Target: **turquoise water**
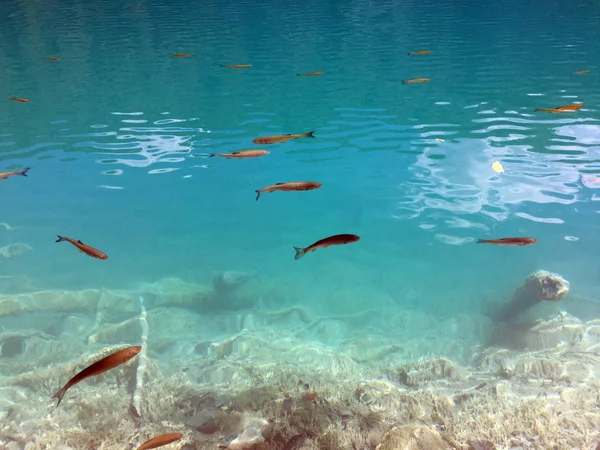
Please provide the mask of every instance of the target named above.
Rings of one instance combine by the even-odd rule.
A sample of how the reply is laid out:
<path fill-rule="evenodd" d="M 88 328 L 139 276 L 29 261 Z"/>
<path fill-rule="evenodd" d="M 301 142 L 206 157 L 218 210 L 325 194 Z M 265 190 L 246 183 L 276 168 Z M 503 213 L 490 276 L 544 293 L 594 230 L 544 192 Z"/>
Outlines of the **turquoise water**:
<path fill-rule="evenodd" d="M 255 271 L 287 293 L 280 303 L 302 304 L 324 312 L 350 312 L 375 307 L 380 295 L 390 296 L 396 303 L 439 312 L 457 313 L 481 309 L 482 298 L 506 299 L 528 274 L 539 268 L 558 272 L 571 282 L 572 291 L 591 296 L 598 287 L 598 193 L 600 173 L 600 91 L 600 7 L 596 1 L 556 2 L 536 6 L 523 2 L 412 1 L 204 2 L 161 1 L 27 2 L 10 0 L 0 3 L 0 172 L 30 167 L 29 176 L 0 181 L 3 201 L 1 220 L 16 229 L 0 232 L 0 247 L 19 241 L 33 248 L 24 255 L 0 260 L 0 275 L 27 276 L 37 289 L 130 288 L 168 276 L 201 282 L 222 270 Z M 341 232 L 360 235 L 359 243 L 319 250 L 296 262 L 293 249 Z M 316 191 L 268 194 L 255 202 L 255 190 L 278 181 L 318 181 L 324 186 Z M 205 152 L 228 152 L 256 148 L 269 150 L 271 155 L 247 161 L 192 157 Z M 539 243 L 519 248 L 475 245 L 476 239 L 532 235 Z M 77 238 L 109 254 L 106 261 L 88 258 L 67 243 L 55 244 L 56 234 Z M 267 146 L 252 144 L 256 136 L 314 131 L 316 137 Z M 536 107 L 551 108 L 575 102 L 586 104 L 579 112 L 560 114 L 534 113 Z M 401 79 L 431 77 L 430 83 L 403 85 Z M 251 69 L 229 70 L 219 65 L 252 64 Z M 495 173 L 490 164 L 500 160 L 506 172 Z M 305 78 L 295 74 L 322 71 L 325 75 Z M 406 55 L 413 50 L 431 50 L 432 55 Z M 9 97 L 26 97 L 30 103 L 9 102 Z M 176 58 L 171 53 L 192 53 L 196 57 Z"/>

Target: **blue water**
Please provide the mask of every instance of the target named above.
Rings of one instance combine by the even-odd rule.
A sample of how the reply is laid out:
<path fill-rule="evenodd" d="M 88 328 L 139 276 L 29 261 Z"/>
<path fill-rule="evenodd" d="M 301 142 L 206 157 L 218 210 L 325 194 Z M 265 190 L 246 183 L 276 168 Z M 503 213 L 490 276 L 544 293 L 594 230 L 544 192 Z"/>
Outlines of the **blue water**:
<path fill-rule="evenodd" d="M 527 2 L 412 1 L 200 2 L 167 1 L 27 2 L 8 0 L 0 2 L 0 172 L 31 166 L 29 176 L 0 181 L 3 201 L 0 219 L 16 229 L 0 232 L 0 247 L 18 241 L 33 247 L 26 255 L 0 260 L 0 275 L 27 276 L 37 289 L 128 288 L 169 276 L 200 282 L 223 270 L 255 271 L 286 294 L 280 301 L 338 313 L 377 307 L 380 294 L 427 311 L 455 313 L 478 310 L 484 296 L 502 300 L 530 273 L 538 269 L 555 270 L 571 282 L 572 291 L 592 296 L 598 285 L 598 189 L 600 185 L 600 61 L 600 4 L 591 0 L 533 5 Z M 338 232 L 359 234 L 359 243 L 319 250 L 296 262 L 292 246 L 305 246 Z M 320 181 L 322 189 L 307 192 L 267 194 L 255 202 L 255 190 L 278 181 Z M 261 147 L 272 152 L 266 157 L 242 161 L 191 157 L 198 153 L 227 152 Z M 538 244 L 519 248 L 474 245 L 477 238 L 536 236 Z M 67 243 L 55 244 L 56 234 L 77 238 L 109 254 L 106 261 L 88 258 Z M 263 147 L 251 143 L 258 136 L 314 131 L 316 137 Z M 564 114 L 535 113 L 535 107 L 551 108 L 575 102 L 586 104 L 579 112 Z M 431 77 L 430 83 L 403 85 L 401 79 Z M 251 69 L 229 70 L 219 64 L 253 64 Z M 323 70 L 324 76 L 302 78 L 295 74 Z M 432 55 L 408 56 L 408 51 L 428 49 Z M 498 174 L 490 167 L 498 159 L 506 172 Z M 192 53 L 196 57 L 176 59 L 171 53 Z M 8 97 L 25 97 L 30 103 L 9 102 Z"/>

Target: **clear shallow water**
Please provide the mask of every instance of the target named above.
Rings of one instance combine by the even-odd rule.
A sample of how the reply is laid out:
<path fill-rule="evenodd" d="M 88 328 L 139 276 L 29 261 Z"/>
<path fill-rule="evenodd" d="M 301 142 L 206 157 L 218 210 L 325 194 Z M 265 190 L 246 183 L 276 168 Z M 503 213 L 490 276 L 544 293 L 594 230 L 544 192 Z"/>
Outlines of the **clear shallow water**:
<path fill-rule="evenodd" d="M 402 305 L 415 291 L 420 307 L 456 313 L 476 309 L 482 296 L 507 295 L 531 272 L 541 268 L 558 272 L 571 281 L 572 291 L 593 295 L 597 286 L 598 194 L 600 171 L 599 101 L 600 7 L 594 2 L 554 3 L 540 9 L 515 1 L 491 3 L 482 9 L 466 2 L 273 2 L 194 3 L 180 2 L 63 2 L 55 4 L 4 1 L 0 6 L 0 141 L 0 170 L 32 167 L 28 178 L 14 177 L 1 183 L 4 205 L 0 220 L 18 229 L 0 232 L 0 245 L 22 241 L 34 249 L 23 256 L 0 261 L 0 275 L 25 275 L 42 288 L 129 287 L 166 276 L 202 281 L 216 271 L 231 269 L 254 271 L 288 289 L 290 302 L 326 309 L 350 311 L 374 307 L 373 295 L 384 291 Z M 337 232 L 360 234 L 360 243 L 321 250 L 295 262 L 292 246 L 304 246 Z M 256 202 L 254 191 L 271 183 L 311 179 L 324 185 L 314 192 L 268 194 Z M 242 161 L 190 157 L 202 152 L 227 152 L 260 147 L 272 152 L 267 157 Z M 523 249 L 474 245 L 475 239 L 533 235 L 539 243 Z M 67 244 L 54 244 L 56 233 L 79 239 L 108 253 L 107 262 L 85 257 Z M 269 146 L 253 145 L 255 136 L 313 131 L 316 137 Z M 579 112 L 559 115 L 532 112 L 537 107 L 554 107 L 580 101 L 586 104 Z M 430 84 L 401 85 L 401 79 L 431 77 Z M 249 70 L 227 70 L 219 64 L 253 64 Z M 408 57 L 409 50 L 430 49 L 433 55 Z M 497 175 L 489 166 L 499 159 L 506 173 Z M 324 70 L 322 77 L 302 78 L 295 74 Z M 195 58 L 173 58 L 171 53 L 194 53 Z M 29 104 L 8 101 L 12 96 L 29 98 Z M 590 69 L 587 75 L 573 75 L 573 71 Z"/>

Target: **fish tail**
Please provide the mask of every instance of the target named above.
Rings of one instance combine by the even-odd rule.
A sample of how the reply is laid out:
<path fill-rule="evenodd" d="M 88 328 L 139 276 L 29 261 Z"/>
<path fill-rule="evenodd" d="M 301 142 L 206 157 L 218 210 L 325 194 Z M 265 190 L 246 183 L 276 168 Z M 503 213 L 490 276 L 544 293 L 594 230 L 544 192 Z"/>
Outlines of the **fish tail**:
<path fill-rule="evenodd" d="M 315 138 L 314 133 L 316 131 L 310 131 L 306 133 L 304 133 L 304 136 L 307 137 Z"/>
<path fill-rule="evenodd" d="M 476 243 L 478 244 L 483 243 L 487 243 L 490 241 L 483 239 L 478 239 Z"/>
<path fill-rule="evenodd" d="M 546 108 L 535 108 L 535 112 L 536 111 L 548 112 L 549 110 Z"/>
<path fill-rule="evenodd" d="M 57 407 L 59 406 L 66 392 L 66 386 L 62 388 L 51 397 L 57 399 Z"/>
<path fill-rule="evenodd" d="M 305 249 L 297 247 L 293 246 L 295 247 L 293 247 L 296 252 L 295 256 L 295 260 L 297 260 L 301 258 L 305 255 Z"/>
<path fill-rule="evenodd" d="M 403 84 L 407 84 L 405 80 L 401 80 L 402 85 Z"/>
<path fill-rule="evenodd" d="M 67 239 L 59 235 L 57 235 L 58 239 L 54 242 L 61 242 L 66 240 Z"/>
<path fill-rule="evenodd" d="M 256 190 L 255 192 L 257 193 L 256 199 L 257 201 L 260 197 L 262 193 L 261 190 Z"/>
<path fill-rule="evenodd" d="M 19 172 L 19 175 L 27 177 L 27 172 L 31 169 L 28 167 Z"/>

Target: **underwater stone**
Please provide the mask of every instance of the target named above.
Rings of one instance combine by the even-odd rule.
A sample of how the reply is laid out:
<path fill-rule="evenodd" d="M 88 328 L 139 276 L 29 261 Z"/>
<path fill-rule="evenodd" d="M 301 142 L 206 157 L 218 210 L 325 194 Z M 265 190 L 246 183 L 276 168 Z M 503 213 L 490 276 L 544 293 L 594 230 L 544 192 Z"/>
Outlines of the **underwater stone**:
<path fill-rule="evenodd" d="M 15 257 L 16 256 L 20 256 L 33 249 L 31 247 L 25 244 L 19 243 L 13 243 L 0 248 L 0 256 L 7 258 Z"/>
<path fill-rule="evenodd" d="M 262 419 L 247 427 L 240 435 L 230 442 L 227 448 L 229 450 L 241 450 L 248 449 L 254 446 L 262 443 L 265 439 L 262 434 L 262 429 L 268 425 L 268 421 Z"/>
<path fill-rule="evenodd" d="M 14 337 L 3 340 L 0 344 L 0 356 L 9 358 L 18 356 L 22 354 L 25 347 L 25 339 L 21 337 Z"/>
<path fill-rule="evenodd" d="M 409 424 L 400 426 L 393 428 L 385 434 L 380 445 L 376 446 L 376 450 L 446 450 L 446 447 L 438 432 L 434 429 L 422 426 Z"/>
<path fill-rule="evenodd" d="M 539 320 L 533 323 L 523 324 L 502 323 L 498 325 L 494 331 L 492 342 L 494 345 L 518 349 L 528 349 L 534 351 L 552 349 L 564 344 L 573 345 L 579 342 L 583 339 L 583 325 L 580 320 L 566 313 L 562 313 L 550 319 L 546 320 Z"/>
<path fill-rule="evenodd" d="M 497 320 L 505 322 L 510 322 L 515 320 L 527 310 L 543 301 L 550 301 L 554 302 L 562 300 L 568 294 L 570 287 L 569 282 L 559 275 L 544 270 L 540 270 L 529 275 L 525 281 L 515 292 L 511 300 L 498 315 Z"/>

